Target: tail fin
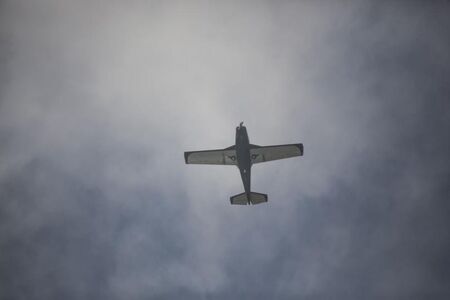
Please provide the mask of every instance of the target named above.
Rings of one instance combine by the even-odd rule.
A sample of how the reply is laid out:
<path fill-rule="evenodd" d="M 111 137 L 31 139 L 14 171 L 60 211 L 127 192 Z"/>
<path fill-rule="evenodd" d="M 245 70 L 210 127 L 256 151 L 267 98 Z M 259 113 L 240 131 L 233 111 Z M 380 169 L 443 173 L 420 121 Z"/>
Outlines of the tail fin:
<path fill-rule="evenodd" d="M 230 197 L 230 200 L 231 204 L 235 205 L 239 205 L 256 204 L 263 203 L 268 201 L 268 198 L 266 194 L 251 192 L 250 195 L 250 202 L 249 200 L 246 193 L 243 193 Z"/>

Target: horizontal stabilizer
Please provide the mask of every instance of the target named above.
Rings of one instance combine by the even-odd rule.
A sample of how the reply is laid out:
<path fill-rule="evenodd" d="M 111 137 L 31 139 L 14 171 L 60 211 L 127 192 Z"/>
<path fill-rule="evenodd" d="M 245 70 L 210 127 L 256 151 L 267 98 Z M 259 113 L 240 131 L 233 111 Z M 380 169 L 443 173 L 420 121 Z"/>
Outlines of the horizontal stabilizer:
<path fill-rule="evenodd" d="M 254 192 L 252 192 L 251 195 L 251 203 L 254 204 L 264 203 L 268 201 L 268 199 L 267 194 L 258 193 Z"/>
<path fill-rule="evenodd" d="M 250 202 L 249 200 L 246 193 L 243 193 L 230 197 L 230 200 L 231 204 L 235 205 L 239 205 L 256 204 L 263 203 L 268 201 L 268 198 L 266 194 L 251 192 L 250 195 Z"/>
<path fill-rule="evenodd" d="M 236 205 L 247 205 L 248 203 L 248 201 L 246 193 L 243 193 L 230 197 L 230 200 L 231 204 Z"/>

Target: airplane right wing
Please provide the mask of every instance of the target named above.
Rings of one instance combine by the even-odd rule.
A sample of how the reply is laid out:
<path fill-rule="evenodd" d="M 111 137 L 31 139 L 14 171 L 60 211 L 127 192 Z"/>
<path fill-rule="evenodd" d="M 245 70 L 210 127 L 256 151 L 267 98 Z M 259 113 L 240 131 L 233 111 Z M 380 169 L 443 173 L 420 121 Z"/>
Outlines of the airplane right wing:
<path fill-rule="evenodd" d="M 299 143 L 299 144 L 274 145 L 272 146 L 261 146 L 251 145 L 252 147 L 250 150 L 250 155 L 252 163 L 258 163 L 275 160 L 293 157 L 298 156 L 303 156 L 303 144 Z"/>
<path fill-rule="evenodd" d="M 233 145 L 230 147 L 225 149 L 211 150 L 198 151 L 186 152 L 184 154 L 186 164 L 201 164 L 224 165 L 237 165 L 236 152 Z"/>

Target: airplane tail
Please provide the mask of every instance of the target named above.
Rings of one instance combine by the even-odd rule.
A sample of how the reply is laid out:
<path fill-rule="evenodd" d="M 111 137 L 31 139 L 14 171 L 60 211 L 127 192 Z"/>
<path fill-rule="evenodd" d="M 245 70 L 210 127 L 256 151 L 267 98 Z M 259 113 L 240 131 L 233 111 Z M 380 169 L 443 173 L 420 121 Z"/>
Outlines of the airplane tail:
<path fill-rule="evenodd" d="M 256 204 L 263 203 L 268 201 L 268 198 L 266 194 L 251 192 L 250 194 L 250 198 L 249 200 L 246 193 L 244 193 L 238 194 L 231 197 L 230 196 L 230 200 L 231 204 L 235 205 L 239 205 Z"/>

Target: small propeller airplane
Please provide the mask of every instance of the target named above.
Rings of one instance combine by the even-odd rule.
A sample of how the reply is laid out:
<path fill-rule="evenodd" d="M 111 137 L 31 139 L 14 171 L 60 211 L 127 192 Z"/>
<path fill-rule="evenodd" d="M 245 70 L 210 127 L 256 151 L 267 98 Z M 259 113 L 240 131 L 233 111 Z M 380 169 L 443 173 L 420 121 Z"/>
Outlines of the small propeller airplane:
<path fill-rule="evenodd" d="M 231 204 L 236 205 L 246 205 L 263 203 L 268 201 L 267 195 L 250 191 L 251 168 L 252 164 L 293 157 L 303 155 L 303 143 L 279 145 L 265 146 L 261 146 L 250 144 L 246 128 L 242 121 L 236 129 L 236 141 L 234 145 L 224 149 L 184 152 L 184 155 L 186 164 L 200 164 L 223 165 L 234 165 L 239 168 L 245 192 L 234 196 L 230 197 Z"/>

